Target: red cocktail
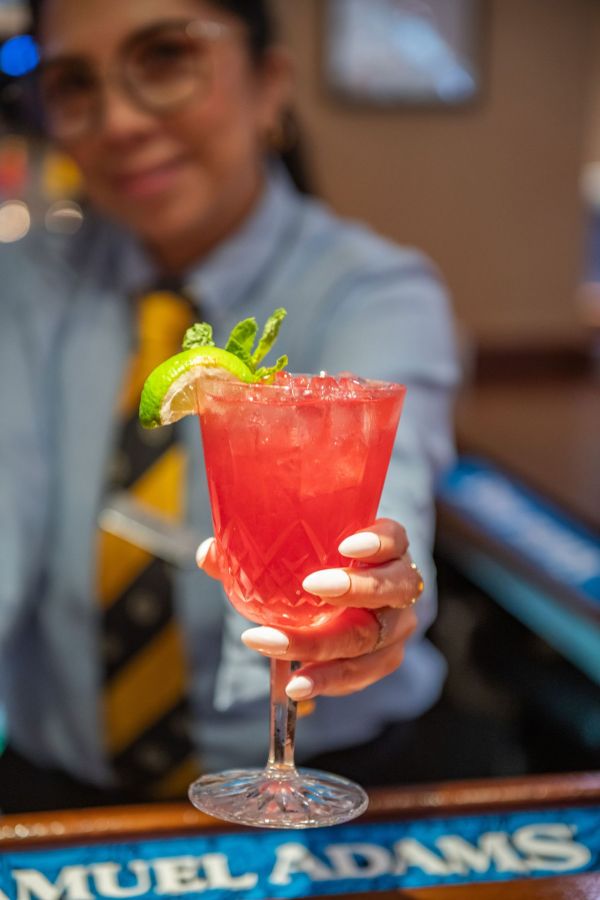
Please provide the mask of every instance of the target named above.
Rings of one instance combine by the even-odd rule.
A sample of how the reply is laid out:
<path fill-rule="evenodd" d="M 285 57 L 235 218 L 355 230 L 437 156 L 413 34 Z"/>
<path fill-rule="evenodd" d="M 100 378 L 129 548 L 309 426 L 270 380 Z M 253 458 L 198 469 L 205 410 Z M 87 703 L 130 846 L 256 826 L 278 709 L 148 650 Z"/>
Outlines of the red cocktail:
<path fill-rule="evenodd" d="M 374 522 L 406 390 L 400 385 L 358 379 L 352 376 L 294 376 L 281 372 L 273 384 L 246 384 L 217 380 L 203 383 L 199 403 L 204 453 L 221 574 L 226 593 L 236 608 L 251 621 L 276 627 L 311 626 L 339 613 L 339 609 L 302 590 L 302 579 L 318 569 L 349 565 L 336 548 L 345 537 Z M 292 760 L 294 706 L 284 692 L 291 671 L 289 662 L 272 660 L 272 745 L 266 771 L 232 772 L 202 778 L 192 787 L 191 800 L 208 813 L 248 824 L 297 827 L 331 824 L 353 817 L 365 808 L 366 798 L 361 788 L 335 776 L 297 771 Z"/>
<path fill-rule="evenodd" d="M 218 544 L 223 583 L 230 600 L 243 615 L 253 621 L 274 626 L 307 626 L 336 614 L 339 610 L 302 590 L 302 581 L 308 574 L 319 569 L 349 564 L 336 550 L 342 539 L 374 521 L 399 419 L 404 389 L 396 385 L 342 378 L 280 375 L 275 385 L 240 385 L 227 383 L 216 386 L 200 418 L 215 533 Z"/>

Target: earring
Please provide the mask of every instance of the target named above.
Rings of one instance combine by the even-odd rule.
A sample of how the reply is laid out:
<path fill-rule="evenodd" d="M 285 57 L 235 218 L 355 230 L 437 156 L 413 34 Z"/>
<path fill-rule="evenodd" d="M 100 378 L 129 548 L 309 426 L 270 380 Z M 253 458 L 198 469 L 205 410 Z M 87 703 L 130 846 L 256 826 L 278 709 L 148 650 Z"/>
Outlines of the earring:
<path fill-rule="evenodd" d="M 286 110 L 281 116 L 277 123 L 269 129 L 266 134 L 266 146 L 272 151 L 279 154 L 287 153 L 295 147 L 298 142 L 299 132 L 295 114 L 290 110 Z"/>

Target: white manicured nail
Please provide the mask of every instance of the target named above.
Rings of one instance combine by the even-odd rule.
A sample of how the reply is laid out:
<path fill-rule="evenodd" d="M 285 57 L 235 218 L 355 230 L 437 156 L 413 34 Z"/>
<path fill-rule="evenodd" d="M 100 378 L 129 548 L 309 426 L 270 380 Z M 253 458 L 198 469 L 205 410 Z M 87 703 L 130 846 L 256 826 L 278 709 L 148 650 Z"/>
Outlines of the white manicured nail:
<path fill-rule="evenodd" d="M 358 559 L 371 556 L 379 551 L 381 547 L 381 542 L 379 537 L 376 533 L 370 532 L 359 532 L 344 539 L 340 544 L 338 548 L 339 552 L 345 556 Z"/>
<path fill-rule="evenodd" d="M 342 569 L 330 569 L 322 570 L 312 573 L 305 578 L 302 584 L 303 588 L 308 592 L 321 597 L 335 597 L 342 596 L 349 591 L 351 584 L 349 575 Z"/>
<path fill-rule="evenodd" d="M 276 655 L 285 653 L 289 646 L 289 639 L 285 634 L 273 628 L 266 626 L 255 627 L 242 632 L 241 639 L 244 644 L 251 649 L 269 654 Z"/>
<path fill-rule="evenodd" d="M 196 562 L 198 567 L 202 568 L 205 561 L 211 548 L 211 547 L 215 540 L 214 537 L 209 537 L 202 542 L 197 549 L 196 554 Z"/>
<path fill-rule="evenodd" d="M 289 698 L 295 701 L 306 699 L 311 696 L 314 689 L 314 682 L 308 676 L 296 676 L 291 679 L 286 688 L 286 693 Z"/>

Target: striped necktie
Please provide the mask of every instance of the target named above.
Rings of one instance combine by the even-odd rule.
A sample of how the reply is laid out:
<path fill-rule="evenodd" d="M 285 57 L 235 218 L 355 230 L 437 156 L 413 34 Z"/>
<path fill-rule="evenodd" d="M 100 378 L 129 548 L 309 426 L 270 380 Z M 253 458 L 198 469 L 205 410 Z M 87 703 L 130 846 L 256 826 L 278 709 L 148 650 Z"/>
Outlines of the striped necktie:
<path fill-rule="evenodd" d="M 102 705 L 107 757 L 120 784 L 156 797 L 180 797 L 198 773 L 190 735 L 191 718 L 187 694 L 187 679 L 182 639 L 173 609 L 173 569 L 164 561 L 124 539 L 99 530 L 97 590 L 100 606 L 99 623 L 103 677 Z M 117 435 L 109 480 L 111 488 L 125 491 L 132 499 L 174 524 L 183 520 L 186 460 L 175 426 L 144 432 L 139 425 L 137 411 L 144 379 L 156 365 L 180 350 L 184 332 L 196 317 L 188 299 L 169 291 L 156 291 L 138 300 L 138 343 L 119 399 Z"/>

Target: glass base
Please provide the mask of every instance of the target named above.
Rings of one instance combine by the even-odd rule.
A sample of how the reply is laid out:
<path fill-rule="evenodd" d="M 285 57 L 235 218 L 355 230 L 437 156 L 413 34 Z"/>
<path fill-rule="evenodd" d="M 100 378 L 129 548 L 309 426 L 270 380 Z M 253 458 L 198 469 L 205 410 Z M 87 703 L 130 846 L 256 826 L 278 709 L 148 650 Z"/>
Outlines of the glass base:
<path fill-rule="evenodd" d="M 189 798 L 194 806 L 211 816 L 240 824 L 268 828 L 303 828 L 336 825 L 352 819 L 364 812 L 368 804 L 367 794 L 360 786 L 346 779 L 327 773 L 309 769 L 287 770 L 274 767 L 265 769 L 230 770 L 215 774 L 203 776 L 193 783 L 189 790 Z"/>

